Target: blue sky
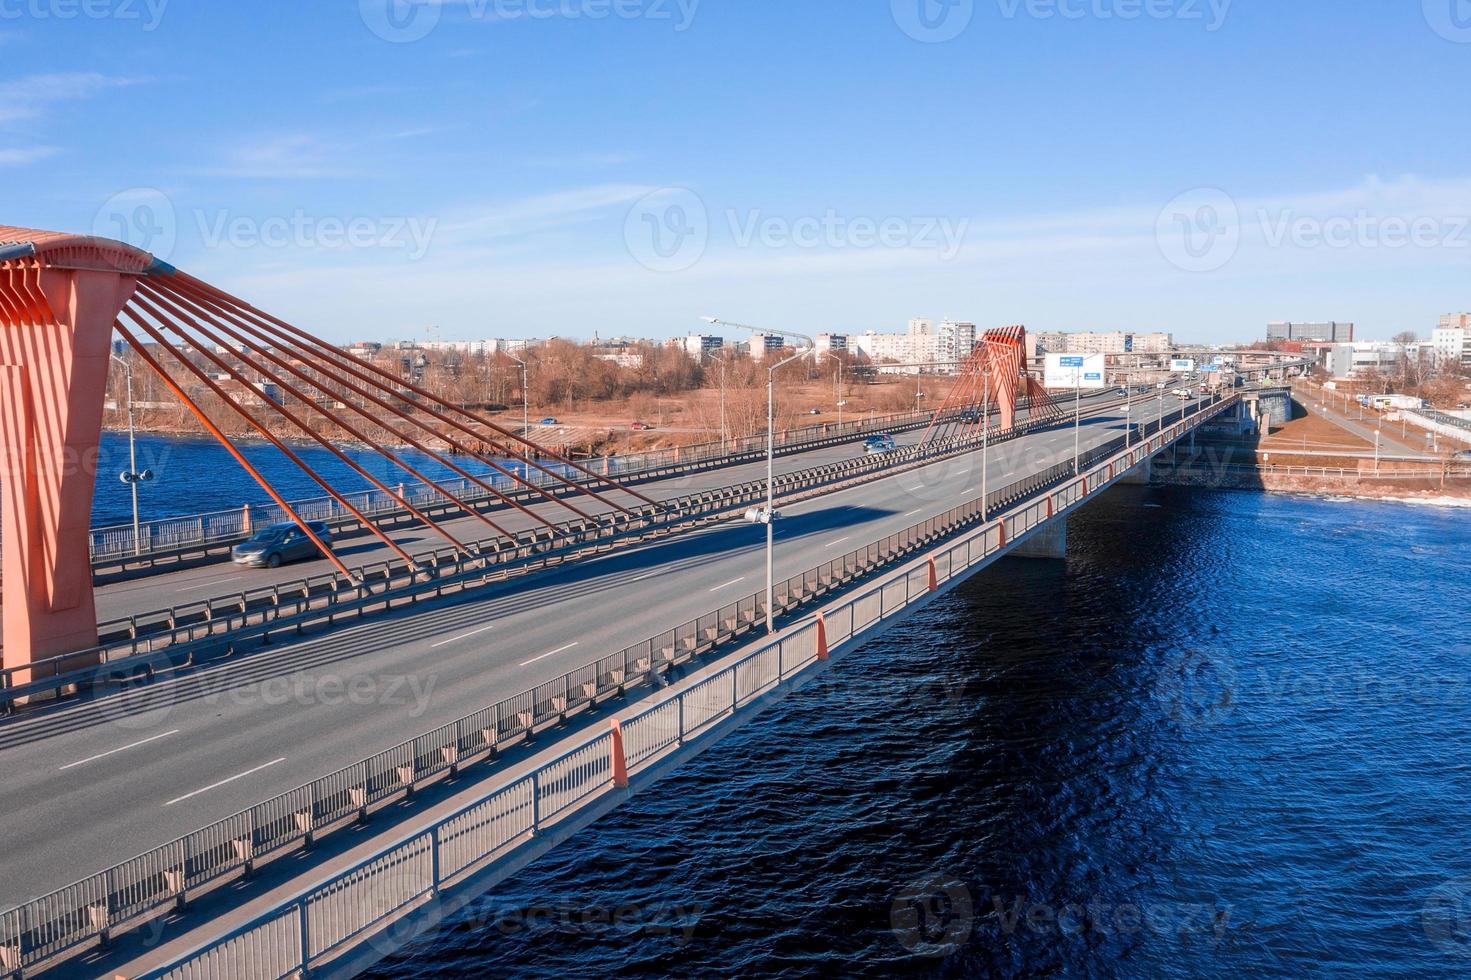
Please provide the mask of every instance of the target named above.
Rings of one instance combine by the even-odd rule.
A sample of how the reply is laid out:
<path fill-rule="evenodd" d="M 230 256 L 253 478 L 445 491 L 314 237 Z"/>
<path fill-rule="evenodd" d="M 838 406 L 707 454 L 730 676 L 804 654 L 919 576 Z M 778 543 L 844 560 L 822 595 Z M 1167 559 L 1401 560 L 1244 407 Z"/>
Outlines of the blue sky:
<path fill-rule="evenodd" d="M 1040 329 L 1157 329 L 1202 342 L 1257 338 L 1269 319 L 1354 319 L 1367 336 L 1429 330 L 1439 314 L 1471 307 L 1470 1 L 1274 0 L 474 0 L 211 4 L 179 0 L 0 0 L 0 166 L 6 223 L 122 236 L 272 311 L 338 339 L 550 335 L 674 335 L 701 328 L 700 315 L 806 331 L 894 330 L 918 314 Z"/>

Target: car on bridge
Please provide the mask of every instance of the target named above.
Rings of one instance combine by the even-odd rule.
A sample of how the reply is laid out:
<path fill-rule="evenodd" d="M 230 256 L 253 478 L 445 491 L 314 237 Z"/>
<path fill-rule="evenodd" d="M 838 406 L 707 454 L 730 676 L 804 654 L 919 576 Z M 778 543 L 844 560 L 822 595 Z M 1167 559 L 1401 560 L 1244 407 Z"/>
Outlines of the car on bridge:
<path fill-rule="evenodd" d="M 246 541 L 232 548 L 231 556 L 233 563 L 252 567 L 264 567 L 275 568 L 292 561 L 320 557 L 321 553 L 314 541 L 294 523 L 287 522 L 269 526 L 257 532 Z M 331 529 L 323 522 L 309 522 L 307 526 L 325 544 L 331 545 Z"/>
<path fill-rule="evenodd" d="M 551 426 L 560 425 L 559 420 L 554 417 L 546 417 L 541 419 L 539 424 L 545 426 Z"/>
<path fill-rule="evenodd" d="M 865 452 L 870 455 L 887 453 L 895 450 L 898 446 L 892 436 L 888 434 L 878 434 L 867 438 L 864 442 Z"/>

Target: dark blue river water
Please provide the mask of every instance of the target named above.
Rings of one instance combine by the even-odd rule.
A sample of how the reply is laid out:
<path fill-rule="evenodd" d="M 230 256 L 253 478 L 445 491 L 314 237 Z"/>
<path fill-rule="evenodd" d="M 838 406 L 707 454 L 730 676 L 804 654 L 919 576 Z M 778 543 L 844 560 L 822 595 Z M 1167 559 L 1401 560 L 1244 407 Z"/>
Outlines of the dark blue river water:
<path fill-rule="evenodd" d="M 186 438 L 140 433 L 136 438 L 139 469 L 152 469 L 155 479 L 140 486 L 140 514 L 143 521 L 239 508 L 245 504 L 267 504 L 271 498 L 213 437 Z M 95 465 L 98 474 L 93 509 L 93 527 L 127 524 L 131 519 L 131 490 L 117 478 L 129 466 L 127 433 L 103 432 Z M 325 496 L 325 490 L 264 440 L 238 440 L 240 450 L 288 501 Z M 290 448 L 340 491 L 371 490 L 372 484 L 319 444 L 292 444 Z M 373 476 L 393 488 L 407 477 L 375 451 L 344 446 L 342 451 Z M 459 475 L 414 449 L 404 448 L 396 452 L 431 479 L 456 481 Z M 455 464 L 478 476 L 490 472 L 490 467 L 458 456 Z"/>
<path fill-rule="evenodd" d="M 376 977 L 565 977 L 698 975 L 1013 976 L 1466 975 L 1471 969 L 1471 638 L 1468 622 L 1471 510 L 1156 488 L 1119 488 L 1073 518 L 1068 563 L 1007 560 L 841 661 L 833 672 L 483 899 L 472 915 L 380 964 Z"/>

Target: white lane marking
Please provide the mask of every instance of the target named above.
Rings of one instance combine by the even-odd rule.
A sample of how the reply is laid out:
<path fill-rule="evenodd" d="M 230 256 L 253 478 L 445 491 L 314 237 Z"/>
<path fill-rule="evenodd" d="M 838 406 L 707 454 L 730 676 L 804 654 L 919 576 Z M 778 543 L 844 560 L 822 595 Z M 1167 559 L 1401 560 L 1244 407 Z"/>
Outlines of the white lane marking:
<path fill-rule="evenodd" d="M 579 645 L 579 641 L 575 641 L 564 646 L 521 663 L 518 666 L 524 667 L 535 663 L 557 654 L 573 648 Z"/>
<path fill-rule="evenodd" d="M 59 767 L 58 771 L 63 771 L 91 762 L 99 760 L 120 752 L 146 744 L 171 735 L 177 734 L 181 731 L 177 729 L 155 735 L 127 745 L 121 746 L 75 762 Z"/>
<path fill-rule="evenodd" d="M 200 584 L 181 588 L 175 591 L 182 593 L 210 587 L 238 580 L 243 576 L 234 576 L 229 578 L 214 580 Z"/>
<path fill-rule="evenodd" d="M 285 761 L 285 756 L 230 777 L 200 789 L 171 800 L 164 804 L 165 807 L 181 802 L 248 776 Z"/>
<path fill-rule="evenodd" d="M 495 628 L 494 624 L 438 642 L 431 645 L 431 649 L 438 648 L 485 632 Z"/>
<path fill-rule="evenodd" d="M 851 536 L 847 536 L 828 543 L 825 547 L 827 548 L 831 548 L 850 540 Z"/>
<path fill-rule="evenodd" d="M 707 590 L 712 593 L 718 591 L 745 580 L 745 575 L 723 584 Z"/>
<path fill-rule="evenodd" d="M 639 582 L 656 576 L 662 574 L 662 570 L 656 570 L 629 580 L 628 584 Z"/>
<path fill-rule="evenodd" d="M 917 515 L 923 512 L 924 508 L 920 508 L 906 513 L 904 516 L 909 517 Z"/>

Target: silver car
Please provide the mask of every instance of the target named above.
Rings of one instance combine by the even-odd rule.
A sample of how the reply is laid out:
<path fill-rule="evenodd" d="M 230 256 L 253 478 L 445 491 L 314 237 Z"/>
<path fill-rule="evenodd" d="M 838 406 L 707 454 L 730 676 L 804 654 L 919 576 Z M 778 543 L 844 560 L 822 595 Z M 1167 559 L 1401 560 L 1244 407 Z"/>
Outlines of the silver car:
<path fill-rule="evenodd" d="M 282 523 L 269 526 L 255 533 L 246 541 L 232 548 L 231 558 L 234 563 L 251 567 L 264 567 L 275 568 L 285 563 L 304 559 L 321 557 L 321 552 L 315 543 L 295 523 Z M 331 531 L 324 522 L 308 522 L 312 531 L 324 544 L 331 545 Z"/>

